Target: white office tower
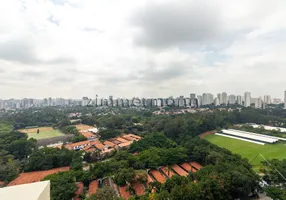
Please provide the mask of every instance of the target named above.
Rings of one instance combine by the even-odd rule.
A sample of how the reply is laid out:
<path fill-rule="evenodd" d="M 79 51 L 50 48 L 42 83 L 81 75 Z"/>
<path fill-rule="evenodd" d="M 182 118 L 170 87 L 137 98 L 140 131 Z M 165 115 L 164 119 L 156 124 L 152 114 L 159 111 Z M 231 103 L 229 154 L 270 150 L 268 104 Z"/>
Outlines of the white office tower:
<path fill-rule="evenodd" d="M 221 105 L 220 104 L 219 99 L 216 97 L 214 101 L 214 105 L 217 106 Z"/>
<path fill-rule="evenodd" d="M 202 98 L 202 105 L 207 105 L 207 94 L 205 93 L 203 93 Z"/>
<path fill-rule="evenodd" d="M 261 109 L 262 105 L 262 101 L 261 97 L 257 98 L 253 98 L 253 103 L 255 104 L 255 108 Z"/>
<path fill-rule="evenodd" d="M 222 104 L 222 94 L 220 93 L 218 93 L 217 96 L 218 99 L 220 104 Z"/>
<path fill-rule="evenodd" d="M 271 98 L 271 96 L 269 95 L 265 95 L 264 98 L 264 102 L 267 104 L 265 105 L 270 104 L 272 103 Z"/>
<path fill-rule="evenodd" d="M 202 97 L 203 96 L 199 95 L 197 97 L 197 104 L 199 108 L 202 104 Z"/>
<path fill-rule="evenodd" d="M 208 93 L 207 94 L 207 103 L 209 104 L 213 104 L 214 103 L 214 99 L 212 94 Z"/>
<path fill-rule="evenodd" d="M 237 103 L 238 105 L 242 105 L 242 96 L 238 95 L 237 98 Z"/>
<path fill-rule="evenodd" d="M 229 100 L 228 103 L 231 104 L 235 104 L 236 103 L 236 99 L 235 94 L 234 96 L 233 94 L 229 96 Z"/>
<path fill-rule="evenodd" d="M 223 92 L 222 95 L 222 99 L 221 104 L 227 105 L 228 103 L 228 97 L 226 92 Z"/>
<path fill-rule="evenodd" d="M 244 97 L 244 106 L 246 107 L 250 107 L 251 103 L 251 93 L 249 92 L 245 92 Z"/>
<path fill-rule="evenodd" d="M 84 97 L 83 96 L 81 105 L 83 106 L 87 106 L 89 102 L 89 101 L 88 97 Z"/>
<path fill-rule="evenodd" d="M 208 93 L 203 93 L 202 100 L 202 105 L 208 105 L 213 104 L 214 101 L 213 96 L 212 94 Z"/>
<path fill-rule="evenodd" d="M 190 106 L 193 107 L 198 107 L 197 99 L 196 98 L 196 94 L 195 93 L 191 93 L 190 96 Z"/>
<path fill-rule="evenodd" d="M 284 109 L 286 109 L 286 90 L 284 93 Z"/>

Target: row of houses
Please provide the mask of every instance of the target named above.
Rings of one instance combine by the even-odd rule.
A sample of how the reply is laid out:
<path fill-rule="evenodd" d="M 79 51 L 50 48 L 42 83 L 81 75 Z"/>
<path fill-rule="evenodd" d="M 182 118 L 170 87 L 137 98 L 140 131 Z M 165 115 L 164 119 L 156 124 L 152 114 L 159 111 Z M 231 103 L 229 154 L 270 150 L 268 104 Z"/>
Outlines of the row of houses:
<path fill-rule="evenodd" d="M 65 144 L 64 147 L 70 150 L 76 150 L 74 151 L 82 150 L 86 152 L 87 153 L 98 153 L 99 157 L 103 157 L 108 155 L 114 151 L 114 150 L 127 149 L 129 148 L 131 144 L 135 141 L 139 141 L 142 137 L 132 134 L 126 134 L 119 136 L 118 137 L 109 139 L 103 142 L 103 143 L 97 139 L 93 139 L 93 134 L 89 132 L 80 133 L 86 135 L 88 139 L 89 140 L 73 143 Z M 62 148 L 63 145 L 58 145 L 57 148 Z"/>
<path fill-rule="evenodd" d="M 202 168 L 202 167 L 199 163 L 195 162 L 188 162 L 180 164 L 175 164 L 169 167 L 165 166 L 160 167 L 157 169 L 153 169 L 147 170 L 147 183 L 142 183 L 138 181 L 131 181 L 128 185 L 122 186 L 118 186 L 116 185 L 111 177 L 107 177 L 103 179 L 98 179 L 91 182 L 90 181 L 88 193 L 89 196 L 96 193 L 98 189 L 103 187 L 108 186 L 114 189 L 117 194 L 126 200 L 130 198 L 132 195 L 129 188 L 131 187 L 136 195 L 140 196 L 144 194 L 149 185 L 154 182 L 165 183 L 167 180 L 175 175 L 183 176 L 187 176 L 190 172 L 194 173 Z"/>

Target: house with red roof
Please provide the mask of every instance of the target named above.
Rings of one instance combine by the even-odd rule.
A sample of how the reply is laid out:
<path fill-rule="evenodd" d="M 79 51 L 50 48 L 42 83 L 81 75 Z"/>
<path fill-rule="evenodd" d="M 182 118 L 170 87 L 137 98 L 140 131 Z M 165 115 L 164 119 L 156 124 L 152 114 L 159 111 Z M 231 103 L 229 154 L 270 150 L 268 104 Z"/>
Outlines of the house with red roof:
<path fill-rule="evenodd" d="M 201 170 L 199 169 L 203 168 L 203 166 L 196 162 L 190 162 L 189 164 L 191 165 L 198 170 Z"/>
<path fill-rule="evenodd" d="M 89 196 L 90 196 L 96 193 L 96 192 L 98 188 L 98 180 L 94 180 L 90 182 L 89 187 Z"/>
<path fill-rule="evenodd" d="M 155 180 L 161 183 L 165 183 L 166 182 L 166 178 L 156 169 L 152 169 L 154 170 L 150 170 L 149 173 L 149 174 L 155 178 Z"/>
<path fill-rule="evenodd" d="M 75 200 L 81 200 L 80 196 L 79 198 L 80 194 L 82 194 L 84 189 L 84 186 L 82 182 L 77 182 L 79 183 L 76 183 L 78 189 L 77 190 L 75 194 L 76 196 L 72 199 Z"/>
<path fill-rule="evenodd" d="M 171 166 L 173 167 L 172 168 L 178 175 L 183 176 L 188 176 L 188 173 L 186 171 L 176 164 L 175 164 Z"/>

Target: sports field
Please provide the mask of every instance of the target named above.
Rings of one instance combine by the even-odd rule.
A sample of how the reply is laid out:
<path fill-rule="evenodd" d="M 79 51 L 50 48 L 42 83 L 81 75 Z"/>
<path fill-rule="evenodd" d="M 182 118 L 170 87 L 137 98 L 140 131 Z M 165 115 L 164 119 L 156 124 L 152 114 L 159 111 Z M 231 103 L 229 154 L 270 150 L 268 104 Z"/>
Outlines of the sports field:
<path fill-rule="evenodd" d="M 286 154 L 283 152 L 286 152 L 286 143 L 269 144 L 261 145 L 230 138 L 228 138 L 216 135 L 209 135 L 204 138 L 205 139 L 212 143 L 224 148 L 228 149 L 234 153 L 239 154 L 243 157 L 248 159 L 251 163 L 255 169 L 256 168 L 257 168 L 263 160 L 261 156 L 259 156 L 254 160 L 253 160 L 258 154 L 262 154 L 266 159 L 286 159 Z"/>
<path fill-rule="evenodd" d="M 27 133 L 28 134 L 28 138 L 34 138 L 38 140 L 41 139 L 51 138 L 59 136 L 61 136 L 65 135 L 58 130 L 54 129 L 51 127 L 40 127 L 38 128 L 22 129 L 18 130 L 21 132 Z M 39 134 L 37 134 L 37 130 L 39 129 Z"/>

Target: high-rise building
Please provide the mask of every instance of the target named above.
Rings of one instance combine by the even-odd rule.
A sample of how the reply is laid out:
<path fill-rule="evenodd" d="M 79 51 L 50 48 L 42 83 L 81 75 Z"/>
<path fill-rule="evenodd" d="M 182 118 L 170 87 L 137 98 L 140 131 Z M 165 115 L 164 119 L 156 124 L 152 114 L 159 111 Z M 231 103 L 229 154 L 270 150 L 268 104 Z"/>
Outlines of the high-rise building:
<path fill-rule="evenodd" d="M 202 104 L 202 97 L 203 96 L 199 95 L 197 97 L 197 105 L 199 108 Z"/>
<path fill-rule="evenodd" d="M 236 99 L 235 94 L 234 96 L 233 94 L 229 96 L 229 100 L 228 103 L 231 104 L 235 104 L 236 103 Z"/>
<path fill-rule="evenodd" d="M 264 102 L 267 106 L 267 104 L 271 104 L 271 96 L 269 95 L 265 95 L 264 98 Z"/>
<path fill-rule="evenodd" d="M 286 109 L 286 90 L 284 93 L 284 109 Z"/>
<path fill-rule="evenodd" d="M 209 93 L 203 93 L 202 101 L 202 105 L 207 105 L 215 103 L 214 102 L 213 95 Z"/>
<path fill-rule="evenodd" d="M 217 106 L 221 105 L 220 104 L 218 97 L 216 97 L 214 101 L 214 105 Z"/>
<path fill-rule="evenodd" d="M 257 108 L 261 109 L 262 105 L 262 101 L 261 97 L 257 98 L 254 98 L 252 99 L 254 104 L 255 108 Z"/>
<path fill-rule="evenodd" d="M 242 96 L 238 95 L 236 99 L 237 99 L 237 103 L 238 105 L 242 105 Z"/>
<path fill-rule="evenodd" d="M 217 96 L 218 99 L 220 104 L 222 104 L 222 94 L 220 93 L 218 93 Z"/>
<path fill-rule="evenodd" d="M 196 99 L 196 94 L 195 93 L 191 93 L 190 96 L 190 98 L 191 100 Z"/>
<path fill-rule="evenodd" d="M 221 104 L 227 105 L 228 103 L 228 97 L 226 92 L 223 92 L 222 95 L 222 99 Z"/>
<path fill-rule="evenodd" d="M 196 94 L 195 93 L 191 93 L 190 96 L 190 106 L 193 107 L 198 107 L 198 102 L 196 98 Z"/>
<path fill-rule="evenodd" d="M 251 103 L 251 93 L 249 92 L 245 92 L 244 97 L 244 106 L 246 107 L 250 107 Z"/>

